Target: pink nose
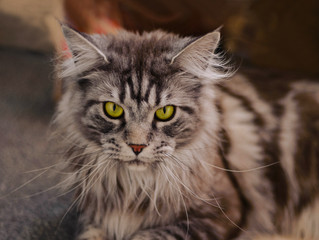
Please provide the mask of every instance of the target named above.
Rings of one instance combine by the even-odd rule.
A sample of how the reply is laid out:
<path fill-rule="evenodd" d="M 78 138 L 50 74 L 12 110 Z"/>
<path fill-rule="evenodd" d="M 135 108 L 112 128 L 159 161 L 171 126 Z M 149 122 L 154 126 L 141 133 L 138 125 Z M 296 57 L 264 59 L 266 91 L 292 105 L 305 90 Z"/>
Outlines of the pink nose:
<path fill-rule="evenodd" d="M 144 148 L 148 145 L 140 144 L 129 144 L 129 145 L 132 149 L 135 154 L 138 155 L 143 149 Z"/>

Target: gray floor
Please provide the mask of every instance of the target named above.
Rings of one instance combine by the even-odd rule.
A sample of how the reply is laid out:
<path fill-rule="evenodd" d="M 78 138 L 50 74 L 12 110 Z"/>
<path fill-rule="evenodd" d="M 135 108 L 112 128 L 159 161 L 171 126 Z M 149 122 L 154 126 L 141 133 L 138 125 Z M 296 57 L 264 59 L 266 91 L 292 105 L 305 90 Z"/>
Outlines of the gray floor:
<path fill-rule="evenodd" d="M 40 54 L 9 49 L 0 49 L 0 240 L 12 239 L 16 240 L 41 239 L 45 240 L 56 239 L 72 239 L 76 223 L 76 217 L 73 210 L 63 218 L 64 214 L 72 202 L 70 194 L 59 197 L 59 191 L 53 188 L 59 181 L 53 170 L 45 171 L 40 169 L 53 165 L 59 161 L 59 155 L 53 149 L 47 139 L 49 134 L 48 127 L 53 113 L 54 105 L 52 99 L 52 65 L 50 61 L 51 57 Z"/>

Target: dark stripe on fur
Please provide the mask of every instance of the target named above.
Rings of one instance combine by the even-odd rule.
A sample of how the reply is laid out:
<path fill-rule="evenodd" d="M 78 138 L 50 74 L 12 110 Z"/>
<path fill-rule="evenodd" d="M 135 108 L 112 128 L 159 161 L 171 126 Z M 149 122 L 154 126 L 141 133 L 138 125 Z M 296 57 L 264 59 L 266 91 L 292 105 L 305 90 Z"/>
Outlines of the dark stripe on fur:
<path fill-rule="evenodd" d="M 119 90 L 119 94 L 120 92 L 119 97 L 120 101 L 123 105 L 126 94 L 126 87 L 128 87 L 126 83 L 124 83 L 120 85 Z"/>
<path fill-rule="evenodd" d="M 259 127 L 264 127 L 265 125 L 265 121 L 261 115 L 253 109 L 252 105 L 250 101 L 250 100 L 239 94 L 234 92 L 226 87 L 224 86 L 219 86 L 219 87 L 222 91 L 235 98 L 241 101 L 243 107 L 248 111 L 253 113 L 254 115 L 254 123 Z"/>
<path fill-rule="evenodd" d="M 201 239 L 197 232 L 195 231 L 198 229 L 194 229 L 193 221 L 192 223 L 188 223 L 185 221 L 186 222 L 182 222 L 177 225 L 185 234 L 185 236 L 187 232 L 188 236 L 190 236 L 192 240 L 198 240 L 196 239 L 200 240 Z"/>
<path fill-rule="evenodd" d="M 197 240 L 202 240 L 201 234 L 205 234 L 206 236 L 205 240 L 206 239 L 220 239 L 217 234 L 213 225 L 209 224 L 206 222 L 202 221 L 202 219 L 200 219 L 194 218 L 196 219 L 192 219 L 192 221 L 188 223 L 185 221 L 178 224 L 176 225 L 182 230 L 183 234 L 184 240 L 186 235 L 189 237 L 186 239 Z"/>
<path fill-rule="evenodd" d="M 82 78 L 77 81 L 77 82 L 80 89 L 81 90 L 84 92 L 86 92 L 89 87 L 93 85 L 91 81 L 90 80 L 85 78 Z"/>
<path fill-rule="evenodd" d="M 121 84 L 118 84 L 119 91 L 120 95 L 119 93 L 120 102 L 123 103 L 124 103 L 124 100 L 126 96 L 126 89 L 128 86 L 127 80 L 129 79 L 131 74 L 131 70 L 129 69 L 125 69 L 127 70 L 121 71 L 123 72 L 119 74 L 120 78 L 120 80 Z"/>
<path fill-rule="evenodd" d="M 278 209 L 283 209 L 286 205 L 288 201 L 289 191 L 288 183 L 286 177 L 286 175 L 280 163 L 280 157 L 281 153 L 279 145 L 279 137 L 280 129 L 279 131 L 280 126 L 277 127 L 272 134 L 271 132 L 271 139 L 269 143 L 264 141 L 261 143 L 263 147 L 265 156 L 264 160 L 265 164 L 278 163 L 278 164 L 272 166 L 265 169 L 266 173 L 265 175 L 271 183 L 274 196 L 274 198 L 278 206 Z M 273 109 L 273 111 L 278 118 L 280 118 L 283 112 L 282 105 L 276 104 Z M 279 212 L 276 213 L 279 214 Z"/>
<path fill-rule="evenodd" d="M 297 147 L 295 165 L 296 163 L 295 170 L 296 175 L 301 191 L 299 202 L 296 208 L 298 214 L 300 212 L 311 203 L 318 194 L 319 183 L 318 175 L 319 171 L 319 104 L 311 95 L 304 93 L 296 96 L 295 99 L 298 104 L 298 111 L 300 119 L 300 124 L 299 129 L 297 133 Z"/>
<path fill-rule="evenodd" d="M 161 100 L 161 87 L 160 89 L 157 85 L 156 90 L 156 105 L 159 105 Z"/>
<path fill-rule="evenodd" d="M 251 209 L 251 204 L 243 193 L 243 191 L 240 186 L 235 176 L 232 172 L 228 171 L 227 172 L 228 178 L 229 178 L 236 191 L 241 203 L 241 216 L 239 222 L 237 225 L 242 228 L 247 224 L 247 222 L 248 214 Z M 222 160 L 225 169 L 227 169 L 232 170 L 228 161 L 226 157 L 229 152 L 230 147 L 231 149 L 230 140 L 227 133 L 224 129 L 221 129 L 220 134 L 220 138 L 222 142 L 222 146 L 219 147 L 219 154 Z M 225 238 L 228 239 L 232 239 L 238 236 L 240 232 L 240 230 L 238 227 L 234 227 L 228 234 L 229 235 Z"/>
<path fill-rule="evenodd" d="M 138 85 L 136 97 L 137 104 L 140 105 L 142 100 L 141 92 L 143 77 L 143 68 L 139 68 L 136 72 L 137 82 Z"/>
<path fill-rule="evenodd" d="M 94 122 L 97 129 L 99 131 L 104 134 L 106 134 L 110 132 L 115 128 L 115 124 L 106 120 L 101 116 L 96 114 L 97 115 L 93 115 L 91 119 L 92 119 L 93 123 Z"/>
<path fill-rule="evenodd" d="M 192 139 L 191 137 L 194 133 L 194 129 L 191 129 L 188 125 L 187 126 L 185 120 L 187 119 L 179 118 L 169 125 L 163 127 L 162 129 L 163 133 L 169 137 L 174 138 L 176 138 L 176 149 L 180 148 L 180 147 L 184 146 L 189 143 Z"/>
<path fill-rule="evenodd" d="M 272 185 L 272 189 L 274 193 L 275 200 L 278 206 L 281 208 L 287 204 L 288 198 L 288 185 L 284 170 L 280 164 L 275 165 L 266 169 L 265 175 L 269 180 Z M 278 144 L 278 129 L 272 134 L 272 138 L 271 142 L 267 142 L 262 139 L 260 143 L 264 150 L 265 157 L 263 163 L 268 164 L 279 162 L 280 150 Z M 227 94 L 239 100 L 241 104 L 247 111 L 251 112 L 254 116 L 254 123 L 260 128 L 265 128 L 265 121 L 261 115 L 253 108 L 250 100 L 241 95 L 230 90 L 226 87 L 220 85 L 220 89 Z M 273 111 L 278 118 L 281 115 L 282 109 L 279 104 L 274 106 Z M 260 189 L 261 193 L 264 190 Z"/>
<path fill-rule="evenodd" d="M 166 135 L 170 137 L 174 137 L 179 134 L 182 129 L 183 124 L 183 120 L 182 119 L 178 119 L 169 125 L 163 127 L 163 131 Z"/>
<path fill-rule="evenodd" d="M 154 86 L 154 82 L 149 82 L 148 87 L 145 94 L 144 99 L 145 102 L 148 102 L 150 94 L 150 92 L 153 86 Z"/>
<path fill-rule="evenodd" d="M 85 106 L 84 105 L 84 109 L 83 116 L 85 116 L 85 114 L 88 110 L 88 109 L 94 105 L 101 104 L 101 102 L 100 101 L 92 100 L 88 100 Z"/>
<path fill-rule="evenodd" d="M 69 159 L 69 164 L 71 169 L 75 171 L 80 169 L 84 163 L 84 162 L 86 159 L 86 155 L 83 155 L 84 152 L 86 148 L 85 147 L 81 148 L 79 148 L 76 146 L 71 146 L 65 153 L 64 155 L 66 159 Z M 76 156 L 78 157 L 75 157 Z"/>
<path fill-rule="evenodd" d="M 130 91 L 130 98 L 132 99 L 136 98 L 134 91 L 134 88 L 132 78 L 130 75 L 127 79 L 127 83 Z"/>
<path fill-rule="evenodd" d="M 184 236 L 182 236 L 178 233 L 176 232 L 172 229 L 166 228 L 164 231 L 165 233 L 172 236 L 173 237 L 177 240 L 184 240 Z"/>
<path fill-rule="evenodd" d="M 100 145 L 101 144 L 100 140 L 101 136 L 101 134 L 106 134 L 110 132 L 115 128 L 115 124 L 112 123 L 107 121 L 101 116 L 97 114 L 96 114 L 92 116 L 91 117 L 91 121 L 94 123 L 85 124 L 87 123 L 82 123 L 82 126 L 80 126 L 80 129 L 85 136 L 90 140 Z"/>
<path fill-rule="evenodd" d="M 180 109 L 185 112 L 191 115 L 192 113 L 193 115 L 195 111 L 193 111 L 195 110 L 190 107 L 186 106 L 179 106 Z"/>

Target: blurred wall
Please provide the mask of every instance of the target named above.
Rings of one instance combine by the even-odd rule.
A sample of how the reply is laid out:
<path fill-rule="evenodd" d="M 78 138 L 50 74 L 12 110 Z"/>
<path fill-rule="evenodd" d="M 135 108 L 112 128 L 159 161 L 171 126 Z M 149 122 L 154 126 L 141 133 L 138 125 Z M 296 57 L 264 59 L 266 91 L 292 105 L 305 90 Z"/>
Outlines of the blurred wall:
<path fill-rule="evenodd" d="M 195 0 L 75 0 L 0 0 L 0 46 L 13 47 L 45 52 L 52 51 L 55 45 L 58 49 L 63 46 L 61 32 L 59 25 L 55 18 L 63 19 L 65 9 L 69 22 L 73 23 L 78 29 L 88 32 L 111 32 L 116 28 L 105 19 L 98 21 L 106 15 L 119 23 L 125 28 L 134 31 L 153 30 L 159 28 L 184 35 L 199 35 L 212 31 L 223 24 L 223 41 L 225 49 L 238 57 L 243 64 L 251 63 L 251 65 L 301 73 L 307 75 L 319 76 L 319 0 Z"/>
<path fill-rule="evenodd" d="M 151 30 L 157 28 L 161 28 L 181 34 L 191 34 L 200 35 L 213 30 L 220 25 L 225 25 L 222 29 L 224 48 L 238 58 L 242 65 L 249 64 L 254 66 L 270 68 L 277 70 L 294 72 L 312 76 L 319 76 L 319 0 L 313 0 L 200 0 L 133 0 L 115 0 L 118 4 L 123 18 L 122 22 L 124 27 L 133 30 Z"/>
<path fill-rule="evenodd" d="M 236 54 L 246 61 L 256 65 L 276 69 L 301 73 L 315 76 L 319 76 L 319 0 L 254 0 L 249 8 L 237 15 L 232 16 L 226 23 L 225 31 L 225 37 L 226 47 L 232 52 Z"/>
<path fill-rule="evenodd" d="M 61 37 L 61 33 L 57 19 L 62 19 L 63 14 L 62 3 L 63 0 L 0 0 L 0 47 L 11 47 L 42 52 L 51 52 L 55 46 L 60 46 Z"/>

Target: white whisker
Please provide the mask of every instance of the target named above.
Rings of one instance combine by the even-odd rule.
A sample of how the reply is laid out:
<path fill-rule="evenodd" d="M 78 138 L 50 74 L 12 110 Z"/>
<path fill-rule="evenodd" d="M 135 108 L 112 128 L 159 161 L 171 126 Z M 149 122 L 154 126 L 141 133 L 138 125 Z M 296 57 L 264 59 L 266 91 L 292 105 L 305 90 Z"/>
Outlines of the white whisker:
<path fill-rule="evenodd" d="M 239 170 L 233 169 L 229 169 L 217 166 L 211 163 L 209 163 L 201 159 L 198 159 L 200 162 L 207 166 L 210 166 L 216 169 L 228 172 L 237 173 L 244 173 L 251 172 L 264 169 L 265 168 L 270 167 L 272 166 L 280 163 L 279 161 L 264 165 L 254 168 L 245 169 Z M 179 154 L 181 154 L 187 156 L 187 155 L 180 152 Z"/>
<path fill-rule="evenodd" d="M 82 192 L 79 195 L 73 202 L 69 207 L 65 213 L 62 217 L 60 221 L 59 226 L 60 227 L 63 221 L 66 216 L 75 205 L 78 202 L 82 202 L 84 197 L 85 197 L 88 192 L 95 184 L 99 179 L 98 178 L 93 182 L 95 183 L 91 183 L 91 186 L 87 187 L 89 186 L 83 186 Z M 81 184 L 84 185 L 85 185 L 85 182 L 89 179 L 94 179 L 94 177 L 100 170 L 100 175 L 102 172 L 99 167 L 95 167 L 97 168 L 95 169 L 82 180 Z M 107 170 L 109 171 L 116 163 L 116 162 Z M 108 164 L 103 168 L 106 169 L 109 164 L 109 161 Z M 104 174 L 107 175 L 107 173 Z M 89 182 L 88 183 L 89 185 Z"/>
<path fill-rule="evenodd" d="M 270 167 L 279 163 L 279 161 L 265 165 L 254 168 L 247 169 L 241 170 L 230 169 L 224 168 L 208 163 L 204 161 L 202 161 L 204 164 L 223 171 L 235 173 L 244 173 L 256 171 L 269 167 Z"/>
<path fill-rule="evenodd" d="M 192 195 L 196 198 L 212 206 L 217 207 L 217 206 L 207 201 L 213 200 L 211 199 L 204 199 L 199 196 L 187 186 L 185 185 L 181 179 L 172 172 L 173 171 L 175 170 L 172 170 L 164 165 L 163 166 L 171 175 L 175 177 L 182 186 Z"/>
<path fill-rule="evenodd" d="M 184 208 L 186 217 L 187 225 L 187 229 L 185 238 L 186 240 L 189 232 L 189 223 L 190 225 L 189 220 L 188 209 L 187 209 L 185 201 L 183 196 L 185 196 L 182 192 L 180 188 L 178 183 L 176 181 L 175 176 L 170 174 L 170 175 L 174 181 L 175 183 L 175 185 L 170 181 L 166 173 L 161 167 L 162 166 L 164 166 L 164 164 L 162 165 L 160 165 L 160 170 L 161 168 L 162 172 L 165 176 L 168 182 L 179 192 Z"/>
<path fill-rule="evenodd" d="M 11 191 L 3 196 L 0 197 L 0 201 L 1 200 L 11 195 L 24 187 L 38 178 L 47 172 L 50 169 L 47 169 L 45 170 L 29 180 L 23 184 Z"/>
<path fill-rule="evenodd" d="M 222 213 L 230 222 L 232 224 L 239 229 L 244 232 L 248 232 L 246 230 L 242 228 L 231 219 L 229 217 L 225 212 L 220 205 L 218 201 L 214 195 L 212 191 L 212 195 L 218 207 Z"/>

